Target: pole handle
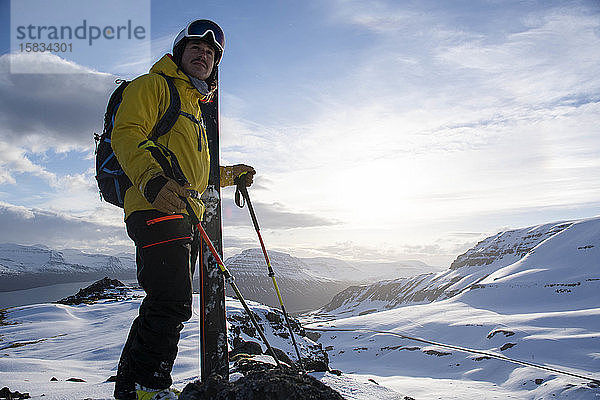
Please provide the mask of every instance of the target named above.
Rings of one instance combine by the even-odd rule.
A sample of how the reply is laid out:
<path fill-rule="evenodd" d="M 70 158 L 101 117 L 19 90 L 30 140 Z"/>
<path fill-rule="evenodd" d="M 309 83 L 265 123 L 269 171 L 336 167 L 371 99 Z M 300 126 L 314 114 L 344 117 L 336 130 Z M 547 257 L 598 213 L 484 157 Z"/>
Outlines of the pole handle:
<path fill-rule="evenodd" d="M 251 201 L 248 192 L 246 184 L 247 172 L 243 172 L 233 180 L 236 185 L 235 202 L 238 207 L 243 208 L 246 203 L 249 209 L 250 214 L 254 227 L 257 232 L 261 230 L 260 229 L 256 215 Z"/>
<path fill-rule="evenodd" d="M 244 207 L 247 194 L 246 184 L 247 172 L 242 172 L 241 174 L 234 178 L 234 183 L 236 186 L 235 198 L 235 202 L 238 207 L 242 208 Z"/>

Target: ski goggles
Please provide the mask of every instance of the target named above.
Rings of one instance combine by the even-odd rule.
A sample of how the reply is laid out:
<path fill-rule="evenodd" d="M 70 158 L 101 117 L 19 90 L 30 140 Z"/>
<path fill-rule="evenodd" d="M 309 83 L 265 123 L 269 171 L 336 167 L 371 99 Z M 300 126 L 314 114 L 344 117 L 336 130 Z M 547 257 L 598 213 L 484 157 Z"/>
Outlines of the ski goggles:
<path fill-rule="evenodd" d="M 185 38 L 197 38 L 204 39 L 208 37 L 209 35 L 212 36 L 212 42 L 216 47 L 218 52 L 222 55 L 225 45 L 225 40 L 224 33 L 220 27 L 215 23 L 209 20 L 197 20 L 189 23 L 186 28 L 181 31 L 175 39 L 173 47 L 175 47 Z"/>

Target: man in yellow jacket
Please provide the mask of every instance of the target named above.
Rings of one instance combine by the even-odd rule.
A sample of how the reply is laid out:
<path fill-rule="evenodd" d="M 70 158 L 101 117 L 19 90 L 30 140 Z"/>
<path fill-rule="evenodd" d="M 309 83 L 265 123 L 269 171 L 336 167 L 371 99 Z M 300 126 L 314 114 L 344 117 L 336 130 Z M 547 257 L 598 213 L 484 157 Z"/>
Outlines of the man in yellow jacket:
<path fill-rule="evenodd" d="M 207 188 L 210 163 L 208 143 L 200 109 L 199 102 L 209 101 L 216 87 L 216 67 L 222 58 L 224 47 L 224 35 L 219 25 L 207 20 L 198 20 L 190 23 L 176 38 L 173 45 L 173 55 L 166 54 L 150 69 L 150 73 L 133 80 L 123 92 L 123 100 L 116 113 L 111 145 L 118 160 L 133 185 L 126 192 L 124 202 L 125 219 L 128 234 L 135 243 L 138 281 L 146 296 L 132 325 L 119 362 L 114 396 L 120 400 L 177 398 L 172 388 L 171 370 L 176 357 L 180 330 L 192 314 L 192 278 L 199 248 L 199 238 L 181 198 L 186 198 L 197 216 L 201 217 L 205 209 L 199 196 Z M 161 74 L 172 78 L 180 98 L 181 112 L 171 130 L 154 141 L 149 140 L 157 122 L 166 111 L 171 101 L 167 81 Z M 232 185 L 234 178 L 245 172 L 249 186 L 255 172 L 252 167 L 241 165 L 221 167 L 221 187 Z M 156 158 L 157 152 L 166 156 L 162 161 Z"/>

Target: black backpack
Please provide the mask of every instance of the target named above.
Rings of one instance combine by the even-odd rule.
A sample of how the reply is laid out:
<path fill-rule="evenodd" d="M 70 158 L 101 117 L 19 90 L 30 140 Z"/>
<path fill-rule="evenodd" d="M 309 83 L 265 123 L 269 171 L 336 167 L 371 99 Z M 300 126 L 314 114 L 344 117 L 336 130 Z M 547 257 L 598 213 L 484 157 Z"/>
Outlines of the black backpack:
<path fill-rule="evenodd" d="M 111 144 L 111 135 L 114 124 L 115 115 L 122 100 L 122 94 L 125 88 L 129 85 L 130 81 L 118 80 L 115 83 L 120 84 L 110 97 L 104 117 L 104 126 L 102 135 L 94 134 L 96 145 L 95 155 L 96 159 L 96 178 L 102 200 L 117 206 L 123 208 L 125 193 L 132 184 L 115 157 Z M 167 82 L 170 95 L 170 103 L 166 111 L 154 127 L 149 139 L 154 142 L 161 136 L 167 133 L 174 125 L 181 111 L 181 104 L 178 92 L 171 77 L 161 73 Z"/>

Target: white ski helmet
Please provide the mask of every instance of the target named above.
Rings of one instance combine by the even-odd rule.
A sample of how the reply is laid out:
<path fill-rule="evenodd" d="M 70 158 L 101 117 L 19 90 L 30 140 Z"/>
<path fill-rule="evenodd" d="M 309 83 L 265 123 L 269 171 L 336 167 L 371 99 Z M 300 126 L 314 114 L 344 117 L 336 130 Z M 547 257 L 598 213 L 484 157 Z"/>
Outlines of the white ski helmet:
<path fill-rule="evenodd" d="M 215 22 L 204 19 L 200 19 L 191 22 L 178 34 L 173 43 L 173 54 L 174 60 L 177 65 L 180 65 L 181 59 L 185 45 L 188 39 L 193 39 L 193 38 L 205 40 L 215 48 L 215 66 L 217 66 L 221 60 L 223 55 L 225 44 L 225 37 L 222 29 Z"/>

